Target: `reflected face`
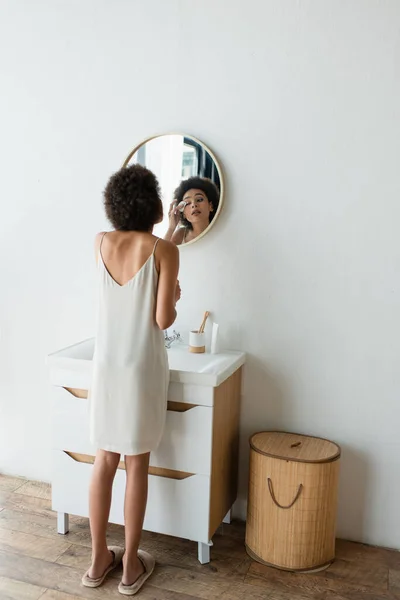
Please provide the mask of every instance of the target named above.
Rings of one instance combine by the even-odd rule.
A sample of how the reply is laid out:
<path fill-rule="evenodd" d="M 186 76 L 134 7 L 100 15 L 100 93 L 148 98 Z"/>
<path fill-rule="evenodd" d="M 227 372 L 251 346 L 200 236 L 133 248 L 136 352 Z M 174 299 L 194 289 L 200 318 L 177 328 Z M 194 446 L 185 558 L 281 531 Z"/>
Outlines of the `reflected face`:
<path fill-rule="evenodd" d="M 208 224 L 210 220 L 210 215 L 213 211 L 213 207 L 206 195 L 202 190 L 196 189 L 191 189 L 186 192 L 182 201 L 184 206 L 183 215 L 190 223 Z"/>

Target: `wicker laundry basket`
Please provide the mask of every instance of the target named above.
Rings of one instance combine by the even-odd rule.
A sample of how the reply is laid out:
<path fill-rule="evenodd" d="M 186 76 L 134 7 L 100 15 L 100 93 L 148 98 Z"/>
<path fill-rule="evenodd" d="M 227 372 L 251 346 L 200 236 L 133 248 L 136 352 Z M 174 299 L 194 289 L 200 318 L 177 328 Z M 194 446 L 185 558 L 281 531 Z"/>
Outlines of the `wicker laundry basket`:
<path fill-rule="evenodd" d="M 270 431 L 258 433 L 251 437 L 249 489 L 246 535 L 246 548 L 252 558 L 267 565 L 292 571 L 311 571 L 327 568 L 335 558 L 335 539 L 340 448 L 334 443 L 324 439 L 288 433 Z"/>

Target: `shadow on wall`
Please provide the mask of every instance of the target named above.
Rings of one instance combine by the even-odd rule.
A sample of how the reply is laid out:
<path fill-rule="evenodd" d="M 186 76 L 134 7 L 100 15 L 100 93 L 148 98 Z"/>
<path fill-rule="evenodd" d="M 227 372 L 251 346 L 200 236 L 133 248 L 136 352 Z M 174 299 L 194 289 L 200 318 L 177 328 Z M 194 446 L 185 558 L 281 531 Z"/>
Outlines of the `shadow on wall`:
<path fill-rule="evenodd" d="M 338 526 L 337 535 L 353 541 L 360 541 L 366 539 L 367 523 L 368 488 L 369 488 L 370 472 L 367 456 L 363 453 L 355 449 L 348 446 L 342 446 L 342 451 L 340 473 L 339 498 L 338 507 Z"/>
<path fill-rule="evenodd" d="M 242 398 L 241 417 L 241 432 L 239 462 L 239 480 L 238 499 L 234 508 L 234 515 L 242 520 L 246 518 L 249 464 L 249 439 L 254 433 L 265 430 L 282 429 L 282 423 L 290 422 L 291 403 L 289 394 L 284 381 L 270 371 L 262 360 L 251 354 L 247 354 L 246 363 L 244 372 L 245 376 L 244 385 L 245 393 Z"/>

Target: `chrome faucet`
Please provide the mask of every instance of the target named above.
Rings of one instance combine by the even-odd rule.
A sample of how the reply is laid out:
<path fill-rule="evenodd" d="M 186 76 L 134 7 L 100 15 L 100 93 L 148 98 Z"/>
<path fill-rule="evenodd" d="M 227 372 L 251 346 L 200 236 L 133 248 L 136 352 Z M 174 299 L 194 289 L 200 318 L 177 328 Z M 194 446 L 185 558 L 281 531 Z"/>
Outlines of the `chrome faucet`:
<path fill-rule="evenodd" d="M 181 337 L 179 333 L 174 330 L 172 336 L 168 336 L 168 330 L 164 330 L 164 336 L 165 348 L 170 349 L 172 344 L 176 341 L 180 341 Z"/>

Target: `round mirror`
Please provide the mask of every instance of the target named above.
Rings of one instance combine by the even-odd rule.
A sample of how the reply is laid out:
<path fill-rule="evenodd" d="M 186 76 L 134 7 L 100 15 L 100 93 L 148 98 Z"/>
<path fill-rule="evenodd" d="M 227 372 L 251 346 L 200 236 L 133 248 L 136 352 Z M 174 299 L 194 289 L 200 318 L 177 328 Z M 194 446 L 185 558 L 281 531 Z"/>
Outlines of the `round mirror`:
<path fill-rule="evenodd" d="M 162 238 L 172 241 L 177 245 L 188 245 L 203 237 L 212 227 L 221 211 L 223 200 L 223 181 L 221 169 L 212 151 L 196 138 L 186 135 L 166 134 L 147 139 L 133 149 L 123 163 L 123 167 L 139 164 L 151 170 L 156 176 L 159 182 L 164 210 L 164 220 L 154 228 L 154 234 Z"/>

